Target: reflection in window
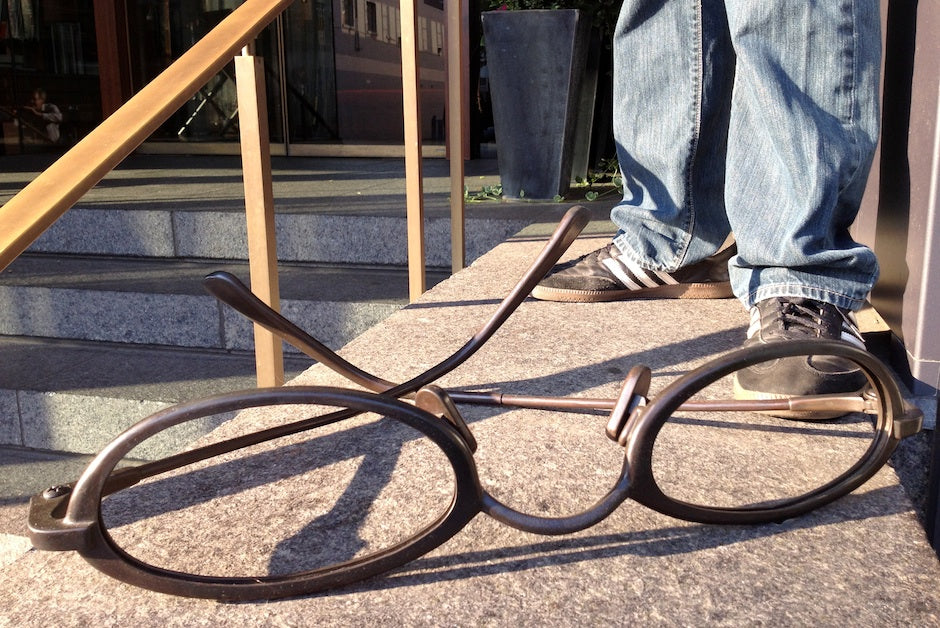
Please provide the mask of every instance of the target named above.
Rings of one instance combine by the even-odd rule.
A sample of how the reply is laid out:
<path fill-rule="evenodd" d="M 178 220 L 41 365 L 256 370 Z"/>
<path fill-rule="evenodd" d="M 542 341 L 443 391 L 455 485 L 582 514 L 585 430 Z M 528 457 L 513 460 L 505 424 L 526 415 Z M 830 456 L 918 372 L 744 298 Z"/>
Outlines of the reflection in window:
<path fill-rule="evenodd" d="M 376 3 L 371 1 L 366 3 L 366 12 L 367 30 L 368 34 L 374 36 L 378 33 L 377 20 L 377 12 Z"/>
<path fill-rule="evenodd" d="M 355 0 L 342 0 L 342 23 L 345 28 L 355 29 L 356 25 L 355 6 Z"/>
<path fill-rule="evenodd" d="M 14 154 L 26 151 L 45 150 L 71 145 L 101 122 L 101 106 L 93 0 L 0 0 L 0 153 Z M 35 99 L 37 93 L 44 94 L 42 109 L 37 109 Z M 55 132 L 50 132 L 49 125 L 56 125 Z"/>

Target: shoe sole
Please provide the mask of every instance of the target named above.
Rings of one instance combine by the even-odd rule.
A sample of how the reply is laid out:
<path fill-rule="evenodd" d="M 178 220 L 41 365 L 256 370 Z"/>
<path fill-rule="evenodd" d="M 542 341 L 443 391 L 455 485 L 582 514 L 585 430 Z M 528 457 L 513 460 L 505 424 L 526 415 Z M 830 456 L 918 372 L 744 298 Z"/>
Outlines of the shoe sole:
<path fill-rule="evenodd" d="M 705 282 L 667 285 L 635 290 L 630 289 L 595 291 L 545 287 L 536 285 L 530 296 L 540 300 L 563 302 L 576 302 L 585 303 L 651 299 L 721 299 L 730 298 L 734 296 L 729 282 Z"/>
<path fill-rule="evenodd" d="M 824 413 L 807 411 L 767 411 L 758 413 L 784 419 L 806 421 L 824 421 L 839 418 L 850 413 L 834 411 Z M 793 395 L 755 391 L 743 388 L 735 375 L 733 379 L 733 398 L 740 400 L 763 400 L 786 399 L 793 397 Z M 868 388 L 865 386 L 857 391 L 853 391 L 847 394 L 860 395 Z"/>

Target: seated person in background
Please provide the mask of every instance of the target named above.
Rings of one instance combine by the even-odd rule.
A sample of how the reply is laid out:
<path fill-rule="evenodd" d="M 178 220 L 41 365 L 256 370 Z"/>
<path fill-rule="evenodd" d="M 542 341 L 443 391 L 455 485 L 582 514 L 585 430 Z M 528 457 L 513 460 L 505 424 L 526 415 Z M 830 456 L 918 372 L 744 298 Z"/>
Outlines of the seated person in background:
<path fill-rule="evenodd" d="M 46 102 L 46 93 L 42 88 L 38 88 L 33 91 L 31 104 L 24 107 L 21 116 L 24 112 L 28 117 L 35 117 L 35 125 L 44 130 L 46 139 L 53 143 L 57 143 L 60 137 L 59 125 L 62 121 L 63 117 L 61 112 L 57 106 L 51 103 Z"/>

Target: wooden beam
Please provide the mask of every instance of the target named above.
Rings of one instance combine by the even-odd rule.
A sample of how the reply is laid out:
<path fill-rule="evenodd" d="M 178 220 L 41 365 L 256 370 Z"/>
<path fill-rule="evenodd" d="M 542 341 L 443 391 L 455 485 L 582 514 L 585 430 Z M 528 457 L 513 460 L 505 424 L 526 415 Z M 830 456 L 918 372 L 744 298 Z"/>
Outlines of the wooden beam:
<path fill-rule="evenodd" d="M 106 118 L 118 109 L 132 94 L 132 86 L 130 62 L 129 35 L 127 29 L 126 0 L 94 0 L 95 31 L 96 35 L 102 119 Z"/>

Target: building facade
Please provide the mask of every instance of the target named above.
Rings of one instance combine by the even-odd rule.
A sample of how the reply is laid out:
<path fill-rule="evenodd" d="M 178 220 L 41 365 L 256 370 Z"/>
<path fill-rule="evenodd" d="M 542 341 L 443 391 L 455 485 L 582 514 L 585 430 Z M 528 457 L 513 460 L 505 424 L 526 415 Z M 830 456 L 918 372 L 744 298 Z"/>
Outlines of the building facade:
<path fill-rule="evenodd" d="M 0 119 L 3 125 L 3 146 L 6 152 L 61 147 L 75 142 L 162 71 L 241 3 L 237 0 L 0 0 Z M 271 151 L 304 154 L 304 147 L 327 144 L 375 144 L 399 142 L 403 139 L 399 1 L 395 0 L 296 0 L 257 40 L 257 54 L 265 59 Z M 151 137 L 149 144 L 160 145 L 169 152 L 233 151 L 238 138 L 234 69 L 232 65 L 217 75 Z M 418 0 L 418 39 L 421 80 L 422 135 L 431 142 L 443 139 L 445 59 L 443 0 Z M 61 113 L 59 140 L 53 141 L 42 133 L 45 123 L 36 118 L 30 103 L 39 89 Z"/>

